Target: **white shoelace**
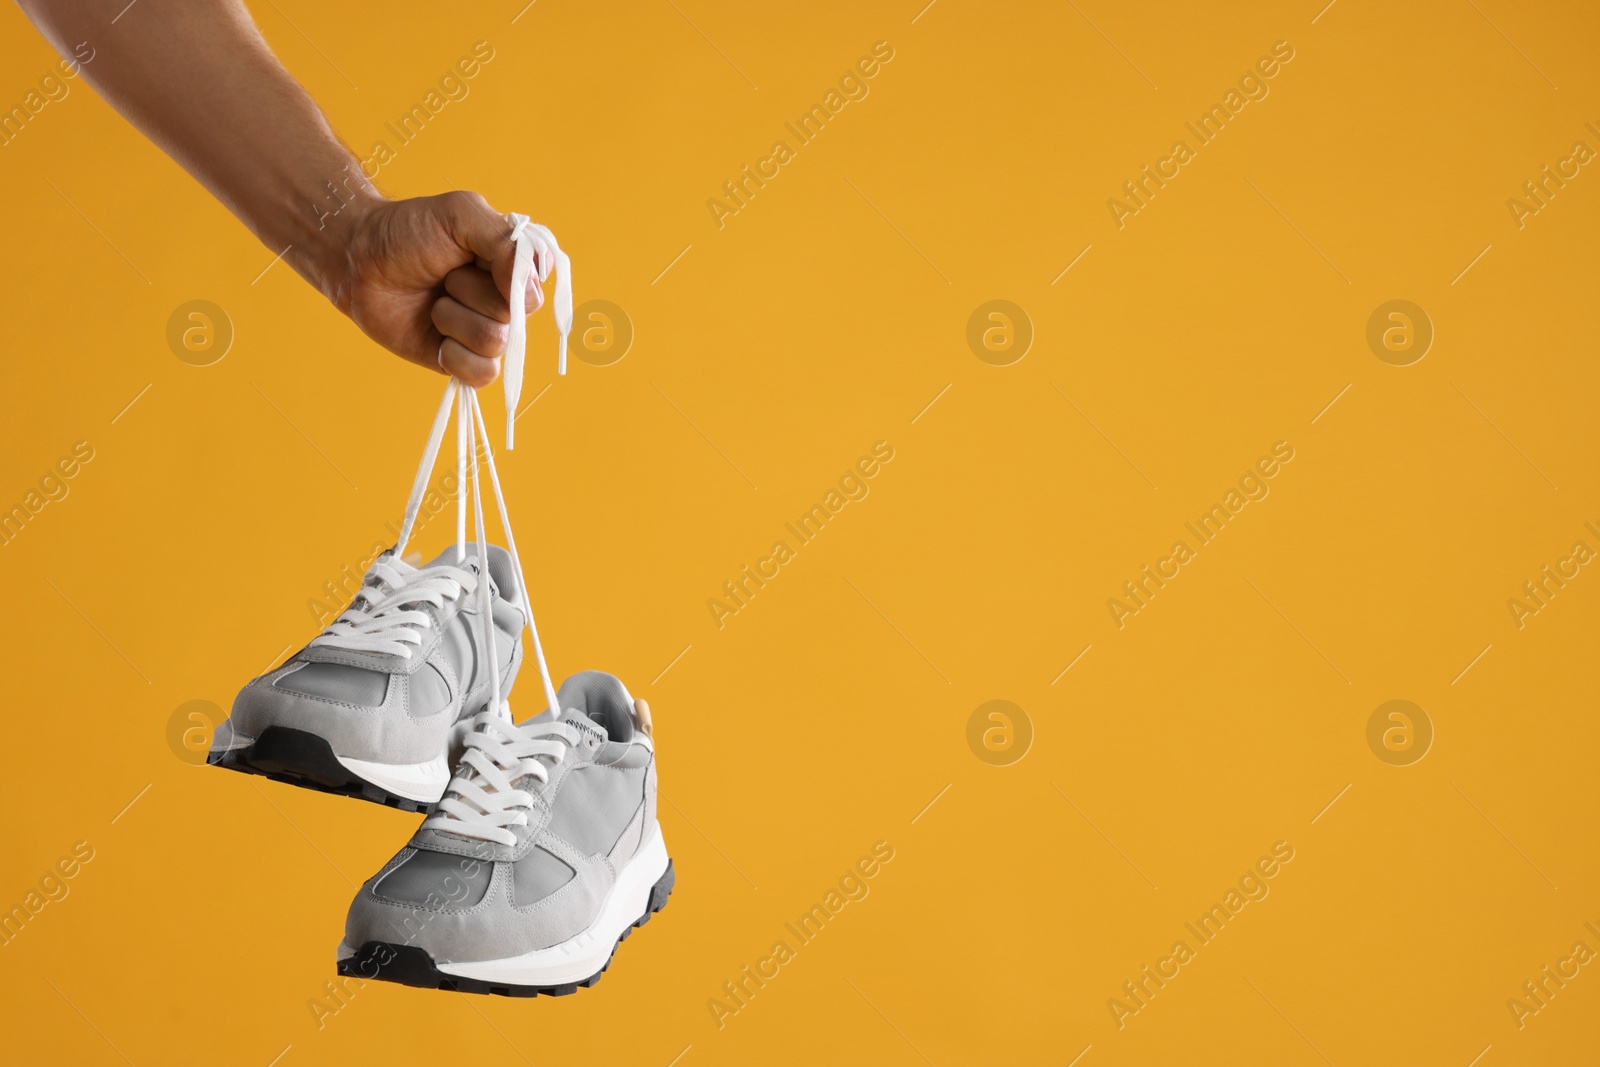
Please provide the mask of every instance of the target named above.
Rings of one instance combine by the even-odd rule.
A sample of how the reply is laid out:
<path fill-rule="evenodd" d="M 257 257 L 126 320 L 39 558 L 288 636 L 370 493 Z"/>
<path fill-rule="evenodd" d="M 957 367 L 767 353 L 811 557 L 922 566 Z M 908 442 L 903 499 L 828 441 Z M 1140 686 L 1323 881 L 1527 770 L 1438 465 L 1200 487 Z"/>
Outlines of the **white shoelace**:
<path fill-rule="evenodd" d="M 483 712 L 474 719 L 473 730 L 466 738 L 466 750 L 447 791 L 435 814 L 424 821 L 423 827 L 513 847 L 518 839 L 510 827 L 527 825 L 534 802 L 534 795 L 516 784 L 530 776 L 542 784 L 549 781 L 549 768 L 561 760 L 567 747 L 579 743 L 580 728 L 563 721 L 530 722 L 518 727 L 492 712 Z"/>
<path fill-rule="evenodd" d="M 438 564 L 419 569 L 397 558 L 387 557 L 376 562 L 366 574 L 365 583 L 351 607 L 341 614 L 325 631 L 311 642 L 311 646 L 397 655 L 410 660 L 413 647 L 420 647 L 431 624 L 430 616 L 419 608 L 424 603 L 441 610 L 446 601 L 453 601 L 478 587 L 478 579 L 470 570 Z"/>
<path fill-rule="evenodd" d="M 466 506 L 471 495 L 475 519 L 478 575 L 485 578 L 475 583 L 489 664 L 498 664 L 497 640 L 491 613 L 487 547 L 477 445 L 481 446 L 512 562 L 520 598 L 549 708 L 558 709 L 558 701 L 532 612 L 531 599 L 506 506 L 476 389 L 452 377 L 448 382 L 428 437 L 393 553 L 394 561 L 404 556 L 454 407 L 456 418 L 458 494 L 456 563 L 466 561 Z M 560 267 L 553 307 L 560 338 L 560 370 L 564 374 L 567 337 L 573 320 L 570 261 L 547 228 L 530 222 L 524 215 L 512 214 L 506 218 L 513 228 L 515 258 L 510 300 L 511 322 L 504 371 L 507 412 L 507 448 L 512 447 L 512 435 L 527 343 L 523 296 L 529 272 L 535 268 L 542 283 L 554 267 Z M 499 714 L 502 707 L 499 670 L 491 669 L 491 712 Z M 415 573 L 430 573 L 437 569 L 431 567 Z"/>
<path fill-rule="evenodd" d="M 479 475 L 479 451 L 481 447 L 513 565 L 516 586 L 525 614 L 549 708 L 558 708 L 555 688 L 548 669 L 531 606 L 531 599 L 500 484 L 487 429 L 474 388 L 450 379 L 427 441 L 394 552 L 396 559 L 404 554 L 454 408 L 459 426 L 467 429 L 465 433 L 458 432 L 458 468 L 467 472 L 461 480 L 458 517 L 457 561 L 466 561 L 465 516 L 469 494 L 475 519 L 477 575 L 489 575 L 482 491 Z M 484 642 L 490 664 L 498 664 L 497 638 L 492 619 L 489 584 L 486 579 L 475 582 Z M 499 670 L 490 670 L 491 709 L 501 708 Z M 394 598 L 409 596 L 409 590 L 395 592 Z"/>
<path fill-rule="evenodd" d="M 541 284 L 548 279 L 553 269 L 559 267 L 552 303 L 552 312 L 559 334 L 558 374 L 566 374 L 568 341 L 573 319 L 573 303 L 570 259 L 547 227 L 532 222 L 524 215 L 513 213 L 507 216 L 513 227 L 515 254 L 510 291 L 509 334 L 503 372 L 507 413 L 506 430 L 506 448 L 513 449 L 516 409 L 522 389 L 526 339 L 525 291 L 530 274 L 536 272 Z"/>
<path fill-rule="evenodd" d="M 566 746 L 578 742 L 579 728 L 558 721 L 514 727 L 501 694 L 497 638 L 491 611 L 488 558 L 479 463 L 480 445 L 501 520 L 548 707 L 558 714 L 559 702 L 532 613 L 531 600 L 476 390 L 452 377 L 436 412 L 393 552 L 373 565 L 353 606 L 312 642 L 313 646 L 396 654 L 409 659 L 432 623 L 420 604 L 443 608 L 444 602 L 477 592 L 491 686 L 489 709 L 475 716 L 465 755 L 436 814 L 425 825 L 484 840 L 514 845 L 516 836 L 505 827 L 525 824 L 534 799 L 512 783 L 529 775 L 546 782 L 549 774 L 541 756 L 559 762 Z M 558 372 L 564 374 L 573 312 L 570 260 L 547 228 L 511 214 L 515 254 L 510 302 L 510 331 L 503 371 L 506 400 L 506 447 L 511 449 L 526 350 L 525 286 L 532 272 L 544 283 L 554 268 L 559 270 L 552 308 L 560 338 Z M 456 420 L 458 505 L 455 566 L 439 563 L 418 569 L 403 561 L 453 410 Z M 477 574 L 465 567 L 468 495 L 475 519 Z"/>

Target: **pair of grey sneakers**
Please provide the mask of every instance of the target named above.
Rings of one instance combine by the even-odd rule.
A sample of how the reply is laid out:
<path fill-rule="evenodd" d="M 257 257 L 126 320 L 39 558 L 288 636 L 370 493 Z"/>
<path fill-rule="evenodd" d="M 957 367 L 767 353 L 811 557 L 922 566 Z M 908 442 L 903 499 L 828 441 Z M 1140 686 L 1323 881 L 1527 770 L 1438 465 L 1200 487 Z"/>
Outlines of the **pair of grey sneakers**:
<path fill-rule="evenodd" d="M 506 700 L 523 660 L 521 631 L 530 618 L 510 553 L 486 544 L 477 554 L 454 547 L 428 565 L 418 567 L 387 553 L 374 564 L 352 606 L 304 649 L 244 687 L 216 734 L 208 763 L 301 786 L 356 797 L 429 816 L 404 849 L 363 885 L 351 906 L 337 957 L 339 974 L 427 987 L 516 996 L 567 994 L 598 981 L 619 942 L 666 904 L 675 876 L 657 823 L 655 755 L 648 707 L 612 675 L 590 670 L 570 677 L 558 690 L 555 705 L 515 726 Z"/>

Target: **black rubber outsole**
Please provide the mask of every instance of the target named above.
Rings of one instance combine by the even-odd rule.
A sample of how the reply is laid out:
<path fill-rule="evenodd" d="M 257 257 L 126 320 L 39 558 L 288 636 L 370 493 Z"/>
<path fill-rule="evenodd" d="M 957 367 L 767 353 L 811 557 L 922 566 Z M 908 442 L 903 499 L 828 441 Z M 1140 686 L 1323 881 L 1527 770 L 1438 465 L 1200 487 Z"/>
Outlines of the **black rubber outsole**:
<path fill-rule="evenodd" d="M 674 868 L 670 859 L 668 867 L 652 888 L 646 910 L 639 918 L 623 931 L 601 969 L 586 979 L 567 984 L 551 986 L 505 985 L 445 974 L 439 971 L 430 953 L 417 946 L 378 941 L 367 941 L 350 957 L 338 962 L 337 970 L 340 975 L 367 980 L 383 980 L 421 988 L 510 997 L 563 996 L 574 994 L 580 988 L 589 988 L 599 981 L 614 959 L 617 946 L 665 906 L 675 884 Z"/>
<path fill-rule="evenodd" d="M 213 766 L 267 777 L 272 780 L 321 792 L 360 799 L 408 812 L 430 814 L 435 810 L 435 803 L 415 800 L 392 793 L 356 775 L 339 762 L 325 738 L 308 732 L 277 726 L 266 728 L 251 746 L 226 752 L 208 754 L 207 762 Z"/>

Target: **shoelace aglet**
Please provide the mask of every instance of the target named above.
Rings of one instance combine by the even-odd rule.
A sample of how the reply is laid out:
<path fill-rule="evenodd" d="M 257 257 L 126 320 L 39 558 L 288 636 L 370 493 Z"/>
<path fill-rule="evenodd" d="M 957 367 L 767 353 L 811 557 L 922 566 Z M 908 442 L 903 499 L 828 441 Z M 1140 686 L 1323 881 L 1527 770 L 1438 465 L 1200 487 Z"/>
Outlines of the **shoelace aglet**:
<path fill-rule="evenodd" d="M 572 267 L 570 257 L 556 245 L 553 250 L 554 268 L 558 271 L 552 309 L 552 313 L 559 335 L 558 375 L 566 375 L 568 340 L 573 324 Z"/>

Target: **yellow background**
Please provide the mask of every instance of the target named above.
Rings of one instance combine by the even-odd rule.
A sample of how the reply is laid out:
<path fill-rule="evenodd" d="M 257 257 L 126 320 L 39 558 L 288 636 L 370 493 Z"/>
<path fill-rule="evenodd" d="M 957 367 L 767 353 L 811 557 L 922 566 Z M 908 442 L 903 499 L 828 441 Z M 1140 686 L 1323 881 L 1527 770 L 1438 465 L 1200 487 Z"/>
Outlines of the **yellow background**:
<path fill-rule="evenodd" d="M 14 1062 L 316 1064 L 372 1062 L 871 1063 L 1552 1065 L 1591 1062 L 1600 1037 L 1600 964 L 1591 963 L 1519 1031 L 1505 1003 L 1600 924 L 1595 725 L 1600 578 L 1589 565 L 1519 631 L 1505 603 L 1600 523 L 1593 321 L 1600 182 L 1593 162 L 1519 231 L 1505 202 L 1600 124 L 1594 7 L 1550 2 L 1070 4 L 657 2 L 354 6 L 281 0 L 254 7 L 266 37 L 360 155 L 480 39 L 496 57 L 378 177 L 393 197 L 468 187 L 550 225 L 575 260 L 577 298 L 615 301 L 637 330 L 625 359 L 555 379 L 553 327 L 535 321 L 518 450 L 502 462 L 553 670 L 614 670 L 654 707 L 677 892 L 596 987 L 565 999 L 476 998 L 370 983 L 317 1023 L 349 897 L 410 835 L 414 816 L 187 764 L 168 741 L 174 710 L 194 699 L 219 704 L 316 629 L 305 604 L 398 518 L 441 381 L 376 349 L 248 234 L 79 80 L 0 152 L 7 368 L 0 506 L 17 504 L 78 440 L 96 455 L 0 555 L 5 595 L 5 827 L 0 906 L 16 904 L 77 841 L 96 854 L 0 955 L 4 1042 Z M 896 450 L 870 489 L 719 631 L 706 604 L 880 439 Z M 1226 530 L 1119 631 L 1105 604 L 1280 439 L 1296 456 Z M 1105 204 L 1282 39 L 1296 55 L 1228 128 L 1119 231 Z M 719 1030 L 707 1005 L 879 840 L 896 850 L 871 887 Z M 1106 1005 L 1280 839 L 1296 858 L 1122 1030 Z M 720 231 L 705 204 L 881 40 L 895 58 Z M 1424 307 L 1437 336 L 1420 363 L 1388 366 L 1366 346 L 1367 316 L 1391 298 Z M 991 298 L 1024 307 L 1037 336 L 1021 362 L 992 367 L 967 348 L 967 318 Z M 237 336 L 215 366 L 187 366 L 165 341 L 172 309 L 199 298 L 224 307 Z M 1436 737 L 1420 763 L 1387 766 L 1366 745 L 1367 718 L 1392 698 L 1424 708 Z M 968 717 L 995 698 L 1021 706 L 1034 736 L 1021 762 L 991 767 L 967 747 Z M 20 102 L 55 57 L 11 6 L 4 7 L 0 104 Z"/>

